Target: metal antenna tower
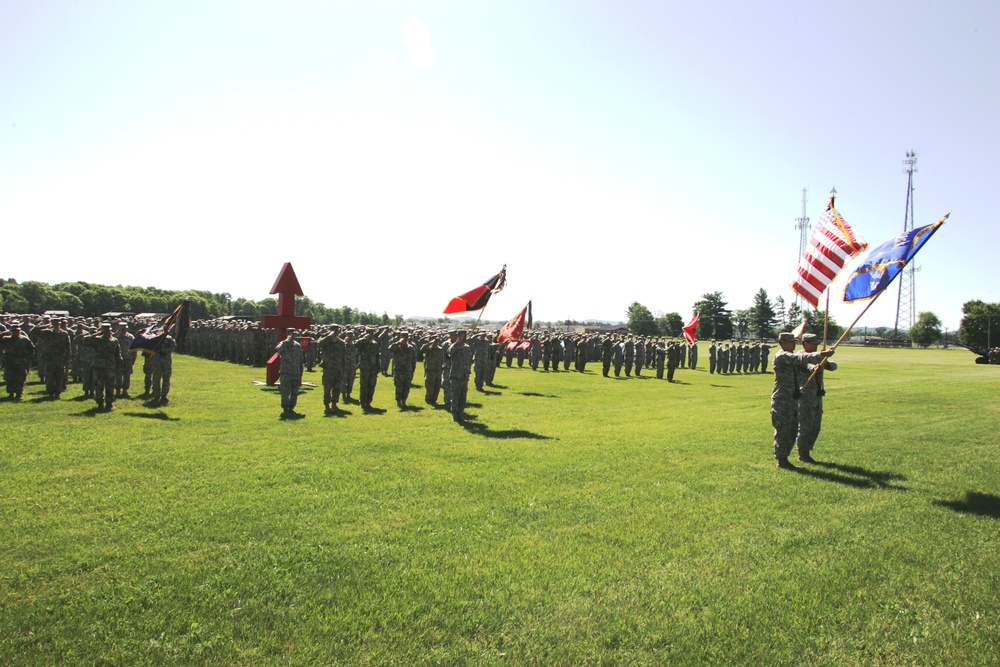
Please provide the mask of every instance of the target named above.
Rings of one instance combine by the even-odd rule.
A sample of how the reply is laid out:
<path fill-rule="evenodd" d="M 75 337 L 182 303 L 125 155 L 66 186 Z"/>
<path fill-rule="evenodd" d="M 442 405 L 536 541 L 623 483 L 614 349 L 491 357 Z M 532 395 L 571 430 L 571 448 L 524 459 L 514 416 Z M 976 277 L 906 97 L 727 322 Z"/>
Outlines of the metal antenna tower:
<path fill-rule="evenodd" d="M 795 220 L 796 223 L 795 227 L 800 233 L 800 243 L 798 257 L 799 262 L 804 257 L 809 238 L 809 234 L 810 220 L 807 216 L 806 212 L 807 194 L 807 188 L 802 188 L 802 215 Z M 801 305 L 802 297 L 796 294 L 795 303 Z"/>
<path fill-rule="evenodd" d="M 893 338 L 897 336 L 901 324 L 908 330 L 912 327 L 915 321 L 916 310 L 915 301 L 915 268 L 912 261 L 904 269 L 900 277 L 899 289 L 896 318 Z M 910 149 L 902 163 L 903 171 L 907 174 L 908 178 L 904 224 L 904 233 L 914 230 L 913 197 L 913 175 L 917 171 L 917 152 Z"/>

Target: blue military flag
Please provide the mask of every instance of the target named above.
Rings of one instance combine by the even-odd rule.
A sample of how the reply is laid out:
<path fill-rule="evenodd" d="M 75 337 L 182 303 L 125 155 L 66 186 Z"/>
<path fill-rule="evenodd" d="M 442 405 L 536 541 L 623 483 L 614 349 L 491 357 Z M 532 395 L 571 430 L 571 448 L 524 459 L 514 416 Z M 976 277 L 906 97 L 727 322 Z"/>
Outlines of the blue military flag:
<path fill-rule="evenodd" d="M 173 312 L 156 324 L 150 326 L 136 336 L 129 350 L 137 350 L 147 355 L 154 354 L 159 350 L 165 337 L 176 325 L 185 311 L 186 302 L 182 302 L 175 308 Z"/>
<path fill-rule="evenodd" d="M 885 290 L 894 279 L 948 217 L 947 215 L 937 222 L 920 228 L 905 232 L 875 248 L 852 273 L 845 288 L 844 301 L 849 302 L 873 298 Z"/>

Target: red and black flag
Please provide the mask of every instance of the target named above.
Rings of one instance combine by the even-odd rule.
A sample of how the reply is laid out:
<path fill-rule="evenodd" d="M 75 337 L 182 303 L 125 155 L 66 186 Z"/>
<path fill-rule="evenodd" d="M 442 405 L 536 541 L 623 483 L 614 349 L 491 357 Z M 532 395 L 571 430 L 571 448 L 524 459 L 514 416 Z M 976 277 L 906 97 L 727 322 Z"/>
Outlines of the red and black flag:
<path fill-rule="evenodd" d="M 501 291 L 506 283 L 506 264 L 500 272 L 490 278 L 481 285 L 452 299 L 443 311 L 444 314 L 450 314 L 476 311 L 485 308 L 492 294 Z"/>

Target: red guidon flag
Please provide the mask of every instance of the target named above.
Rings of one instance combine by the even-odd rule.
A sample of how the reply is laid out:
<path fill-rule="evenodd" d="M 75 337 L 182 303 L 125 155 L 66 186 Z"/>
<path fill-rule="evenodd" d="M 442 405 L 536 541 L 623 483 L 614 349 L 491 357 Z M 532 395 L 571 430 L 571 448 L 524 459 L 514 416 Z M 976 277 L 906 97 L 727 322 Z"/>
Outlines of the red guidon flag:
<path fill-rule="evenodd" d="M 696 337 L 695 333 L 698 325 L 699 317 L 696 312 L 689 323 L 682 329 L 684 337 L 688 344 L 690 345 L 694 344 Z"/>
<path fill-rule="evenodd" d="M 532 327 L 531 302 L 530 302 L 501 329 L 498 338 L 498 343 L 502 345 L 507 341 L 519 341 L 522 337 L 526 322 L 529 329 Z"/>
<path fill-rule="evenodd" d="M 799 265 L 797 278 L 791 285 L 792 289 L 814 308 L 818 308 L 820 297 L 848 261 L 856 256 L 868 246 L 864 239 L 852 229 L 834 208 L 834 198 L 831 196 L 829 205 L 820 220 L 819 225 L 808 245 Z"/>
<path fill-rule="evenodd" d="M 491 277 L 487 281 L 473 289 L 452 299 L 443 311 L 444 314 L 450 314 L 474 311 L 485 308 L 492 294 L 501 291 L 506 283 L 506 266 L 504 266 L 499 273 Z"/>

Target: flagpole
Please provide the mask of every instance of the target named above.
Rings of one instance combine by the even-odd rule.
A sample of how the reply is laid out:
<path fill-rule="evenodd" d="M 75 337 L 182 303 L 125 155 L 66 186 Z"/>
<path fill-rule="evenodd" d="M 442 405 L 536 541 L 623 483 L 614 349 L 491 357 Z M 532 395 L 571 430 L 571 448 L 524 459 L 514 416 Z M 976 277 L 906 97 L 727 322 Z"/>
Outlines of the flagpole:
<path fill-rule="evenodd" d="M 824 322 L 823 347 L 824 351 L 826 348 L 828 339 L 829 323 L 830 292 L 828 288 L 826 291 L 826 302 Z"/>

